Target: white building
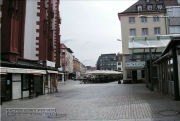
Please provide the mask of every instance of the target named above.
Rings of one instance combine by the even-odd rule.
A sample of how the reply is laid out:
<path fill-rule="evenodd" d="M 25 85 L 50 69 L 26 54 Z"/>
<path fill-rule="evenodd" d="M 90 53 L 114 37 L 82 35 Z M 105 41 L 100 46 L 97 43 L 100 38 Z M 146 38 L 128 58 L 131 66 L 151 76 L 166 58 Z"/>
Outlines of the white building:
<path fill-rule="evenodd" d="M 180 6 L 168 6 L 166 7 L 167 11 L 167 17 L 168 23 L 169 27 L 168 25 L 169 34 L 179 34 L 180 32 Z"/>

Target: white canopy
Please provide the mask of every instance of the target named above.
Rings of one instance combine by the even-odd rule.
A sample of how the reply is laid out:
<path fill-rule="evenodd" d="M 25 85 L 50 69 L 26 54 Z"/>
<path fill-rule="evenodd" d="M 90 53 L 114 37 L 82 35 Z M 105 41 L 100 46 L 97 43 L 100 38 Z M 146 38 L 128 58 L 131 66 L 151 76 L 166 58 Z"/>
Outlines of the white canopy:
<path fill-rule="evenodd" d="M 115 71 L 111 70 L 96 70 L 88 72 L 87 72 L 84 74 L 89 75 L 104 75 L 117 74 L 122 74 L 122 72 Z"/>

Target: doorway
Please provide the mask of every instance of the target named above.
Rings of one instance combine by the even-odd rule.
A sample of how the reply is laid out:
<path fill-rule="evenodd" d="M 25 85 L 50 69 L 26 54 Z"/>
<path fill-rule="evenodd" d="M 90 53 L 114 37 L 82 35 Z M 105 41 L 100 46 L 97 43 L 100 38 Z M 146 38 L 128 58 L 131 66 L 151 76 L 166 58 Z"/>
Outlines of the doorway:
<path fill-rule="evenodd" d="M 137 82 L 137 70 L 132 70 L 132 78 L 133 80 L 131 81 Z"/>

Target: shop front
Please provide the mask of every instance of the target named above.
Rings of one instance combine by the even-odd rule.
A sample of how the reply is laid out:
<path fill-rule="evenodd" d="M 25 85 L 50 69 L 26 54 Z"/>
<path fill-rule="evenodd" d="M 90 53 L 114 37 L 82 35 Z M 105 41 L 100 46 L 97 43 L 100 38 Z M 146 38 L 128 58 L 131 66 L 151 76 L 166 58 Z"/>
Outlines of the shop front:
<path fill-rule="evenodd" d="M 46 74 L 46 70 L 29 69 L 21 68 L 2 67 L 1 68 L 0 66 L 1 72 L 1 85 L 2 95 L 1 95 L 4 100 L 5 101 L 17 99 L 21 99 L 29 97 L 30 98 L 33 96 L 35 96 L 43 94 L 43 75 Z"/>
<path fill-rule="evenodd" d="M 158 35 L 156 36 L 141 36 L 129 37 L 129 49 L 130 53 L 132 56 L 130 63 L 134 64 L 136 66 L 141 65 L 141 67 L 144 66 L 143 68 L 139 69 L 138 68 L 134 68 L 131 72 L 132 74 L 132 78 L 135 80 L 139 78 L 141 78 L 145 82 L 147 89 L 148 87 L 151 91 L 155 91 L 153 90 L 157 89 L 157 66 L 155 65 L 153 65 L 153 61 L 159 57 L 171 39 L 171 37 L 167 35 Z"/>
<path fill-rule="evenodd" d="M 48 70 L 47 71 L 47 80 L 46 80 L 48 85 L 47 85 L 49 93 L 51 93 L 58 92 L 57 88 L 58 84 L 58 71 Z"/>
<path fill-rule="evenodd" d="M 157 60 L 152 63 L 156 65 L 157 65 L 158 69 L 158 91 L 163 94 L 168 96 L 175 100 L 180 100 L 180 35 L 178 36 L 174 36 L 168 44 L 164 51 L 162 52 L 161 57 L 157 59 Z"/>
<path fill-rule="evenodd" d="M 134 61 L 130 62 L 126 62 L 127 77 L 127 82 L 129 80 L 135 83 L 142 82 L 144 82 L 145 76 L 145 70 L 144 69 L 145 65 L 145 61 L 139 61 L 135 62 L 137 61 Z"/>

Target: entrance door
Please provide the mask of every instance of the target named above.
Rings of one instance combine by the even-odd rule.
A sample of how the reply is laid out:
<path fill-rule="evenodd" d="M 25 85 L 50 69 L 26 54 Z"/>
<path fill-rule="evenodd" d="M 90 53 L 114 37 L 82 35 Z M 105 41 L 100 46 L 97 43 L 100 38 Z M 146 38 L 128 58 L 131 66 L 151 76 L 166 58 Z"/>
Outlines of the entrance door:
<path fill-rule="evenodd" d="M 12 76 L 10 73 L 9 75 L 5 74 L 1 74 L 0 77 L 1 75 L 1 97 L 3 97 L 3 101 L 13 100 L 12 99 L 12 83 L 11 78 L 12 80 Z"/>
<path fill-rule="evenodd" d="M 132 73 L 132 78 L 133 80 L 131 81 L 137 82 L 137 70 L 133 70 Z"/>
<path fill-rule="evenodd" d="M 30 98 L 35 94 L 34 89 L 34 82 L 33 75 L 30 75 L 29 78 L 29 98 Z"/>
<path fill-rule="evenodd" d="M 6 100 L 12 100 L 12 74 L 8 74 L 7 76 L 6 83 Z"/>
<path fill-rule="evenodd" d="M 39 95 L 42 95 L 43 93 L 43 80 L 41 75 L 34 75 L 34 90 L 36 93 L 37 91 Z"/>

